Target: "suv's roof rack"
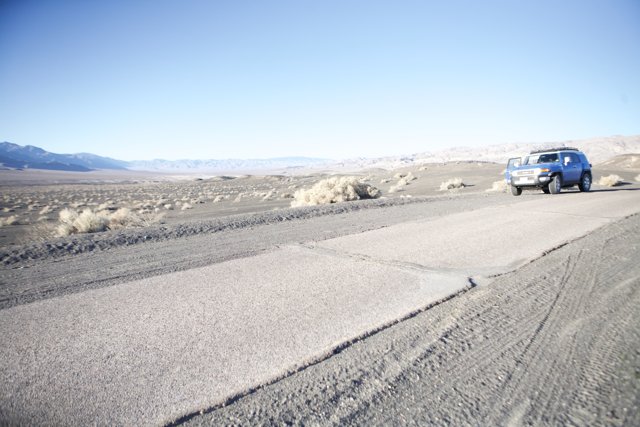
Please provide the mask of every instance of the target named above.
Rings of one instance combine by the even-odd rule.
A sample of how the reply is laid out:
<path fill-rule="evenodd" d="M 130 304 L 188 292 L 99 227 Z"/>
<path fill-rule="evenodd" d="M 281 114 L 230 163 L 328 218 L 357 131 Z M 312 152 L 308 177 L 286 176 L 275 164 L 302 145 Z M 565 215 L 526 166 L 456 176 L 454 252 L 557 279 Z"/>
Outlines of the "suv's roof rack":
<path fill-rule="evenodd" d="M 530 154 L 535 154 L 548 152 L 557 151 L 580 151 L 579 149 L 571 147 L 559 147 L 557 148 L 551 148 L 536 150 L 530 152 Z"/>

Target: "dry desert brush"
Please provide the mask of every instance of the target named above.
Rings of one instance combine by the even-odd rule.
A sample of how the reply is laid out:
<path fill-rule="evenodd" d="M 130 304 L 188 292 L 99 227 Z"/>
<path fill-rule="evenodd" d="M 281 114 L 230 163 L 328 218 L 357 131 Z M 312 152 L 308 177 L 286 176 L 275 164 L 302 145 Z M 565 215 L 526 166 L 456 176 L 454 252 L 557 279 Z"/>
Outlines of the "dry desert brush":
<path fill-rule="evenodd" d="M 493 182 L 492 187 L 486 190 L 486 192 L 494 192 L 505 193 L 507 192 L 509 187 L 508 186 L 507 182 L 503 179 Z"/>
<path fill-rule="evenodd" d="M 440 187 L 440 191 L 454 190 L 455 189 L 464 188 L 465 186 L 461 178 L 453 178 L 441 183 Z"/>
<path fill-rule="evenodd" d="M 122 208 L 118 209 L 114 212 L 104 210 L 100 211 L 94 211 L 90 209 L 86 209 L 81 212 L 71 209 L 66 208 L 59 212 L 59 223 L 56 229 L 56 234 L 61 237 L 73 234 L 102 232 L 108 230 L 114 230 L 132 227 L 144 226 L 150 222 L 141 215 L 126 208 Z"/>
<path fill-rule="evenodd" d="M 603 176 L 599 179 L 597 183 L 602 186 L 611 187 L 618 186 L 623 184 L 623 180 L 620 176 L 613 174 L 607 176 Z"/>
<path fill-rule="evenodd" d="M 319 205 L 364 199 L 372 199 L 380 197 L 380 190 L 369 184 L 362 182 L 359 178 L 352 176 L 347 177 L 333 177 L 322 180 L 318 182 L 309 189 L 302 189 L 297 191 L 294 195 L 294 199 L 291 203 L 292 207 Z"/>

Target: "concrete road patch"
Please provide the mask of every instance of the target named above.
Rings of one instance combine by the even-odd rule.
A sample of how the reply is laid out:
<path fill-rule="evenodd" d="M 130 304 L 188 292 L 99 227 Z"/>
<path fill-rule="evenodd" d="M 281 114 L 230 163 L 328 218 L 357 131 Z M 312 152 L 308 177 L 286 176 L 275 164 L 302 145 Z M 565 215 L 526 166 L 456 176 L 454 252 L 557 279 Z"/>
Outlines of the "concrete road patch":
<path fill-rule="evenodd" d="M 317 246 L 343 253 L 356 254 L 382 260 L 412 263 L 432 269 L 461 271 L 469 275 L 490 275 L 511 270 L 555 247 L 579 237 L 615 219 L 624 217 L 640 210 L 640 193 L 636 191 L 618 191 L 620 192 L 572 193 L 541 197 L 526 202 L 453 214 L 439 218 L 400 224 L 370 232 L 342 237 L 321 242 Z"/>
<path fill-rule="evenodd" d="M 0 404 L 3 419 L 34 424 L 154 424 L 170 422 L 183 415 L 222 402 L 229 397 L 270 381 L 326 356 L 337 346 L 458 291 L 468 284 L 466 277 L 374 262 L 356 257 L 334 255 L 299 247 L 288 247 L 257 256 L 47 300 L 0 311 L 0 361 Z"/>

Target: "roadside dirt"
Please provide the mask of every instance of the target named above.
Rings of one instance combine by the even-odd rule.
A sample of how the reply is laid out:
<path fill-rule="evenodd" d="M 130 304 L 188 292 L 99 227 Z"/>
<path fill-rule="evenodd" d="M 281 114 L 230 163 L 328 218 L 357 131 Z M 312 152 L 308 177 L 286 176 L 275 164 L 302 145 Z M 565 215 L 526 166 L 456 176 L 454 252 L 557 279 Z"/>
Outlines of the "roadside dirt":
<path fill-rule="evenodd" d="M 193 425 L 309 425 L 640 425 L 640 215 L 634 215 L 551 252 L 514 272 L 498 277 L 488 286 L 477 287 L 455 298 L 344 349 L 328 359 L 274 384 L 264 387 L 221 408 L 210 408 L 203 413 L 189 415 L 178 422 Z"/>
<path fill-rule="evenodd" d="M 254 255 L 281 245 L 322 240 L 384 227 L 411 219 L 436 217 L 498 204 L 516 202 L 515 198 L 504 194 L 476 194 L 400 200 L 367 200 L 356 203 L 345 203 L 325 206 L 291 209 L 287 212 L 273 212 L 229 217 L 225 219 L 181 224 L 171 227 L 137 229 L 69 237 L 58 241 L 15 247 L 4 252 L 0 249 L 0 257 L 5 260 L 0 266 L 0 309 L 75 292 L 123 283 L 132 280 L 200 267 L 223 261 Z"/>

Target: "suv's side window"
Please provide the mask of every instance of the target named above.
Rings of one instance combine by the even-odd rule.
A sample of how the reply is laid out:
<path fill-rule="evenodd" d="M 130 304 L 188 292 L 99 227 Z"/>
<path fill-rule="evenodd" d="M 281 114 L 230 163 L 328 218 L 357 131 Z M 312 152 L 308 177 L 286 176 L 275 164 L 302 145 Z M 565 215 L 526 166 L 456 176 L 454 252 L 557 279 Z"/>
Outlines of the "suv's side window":
<path fill-rule="evenodd" d="M 564 153 L 563 155 L 565 164 L 576 164 L 580 163 L 580 160 L 578 156 L 574 153 Z"/>

